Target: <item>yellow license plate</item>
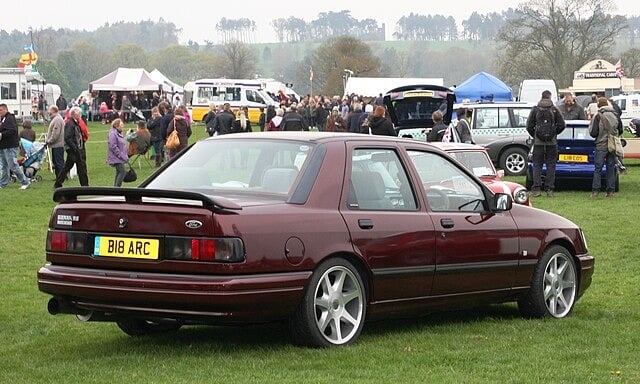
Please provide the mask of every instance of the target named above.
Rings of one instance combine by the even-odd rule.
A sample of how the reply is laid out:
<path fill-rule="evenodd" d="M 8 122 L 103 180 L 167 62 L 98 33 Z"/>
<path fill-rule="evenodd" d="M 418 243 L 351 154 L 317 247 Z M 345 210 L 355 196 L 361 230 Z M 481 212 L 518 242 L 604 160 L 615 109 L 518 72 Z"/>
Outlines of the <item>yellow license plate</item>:
<path fill-rule="evenodd" d="M 101 256 L 146 259 L 158 259 L 159 251 L 159 240 L 155 239 L 129 238 L 119 237 L 96 236 L 94 243 L 94 255 Z"/>
<path fill-rule="evenodd" d="M 559 161 L 570 162 L 577 162 L 584 163 L 588 162 L 588 156 L 586 155 L 582 155 L 564 154 L 560 154 L 559 157 Z"/>

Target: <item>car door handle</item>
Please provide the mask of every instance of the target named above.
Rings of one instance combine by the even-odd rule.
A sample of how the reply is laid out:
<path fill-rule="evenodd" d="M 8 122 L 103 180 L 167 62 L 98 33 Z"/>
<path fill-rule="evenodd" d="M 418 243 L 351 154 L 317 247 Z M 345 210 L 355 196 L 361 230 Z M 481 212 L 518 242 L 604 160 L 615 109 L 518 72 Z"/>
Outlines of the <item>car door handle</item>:
<path fill-rule="evenodd" d="M 454 223 L 453 219 L 447 218 L 442 218 L 440 221 L 443 228 L 452 228 L 454 227 Z"/>
<path fill-rule="evenodd" d="M 369 219 L 359 219 L 358 222 L 359 227 L 362 229 L 371 229 L 374 227 L 373 220 Z"/>

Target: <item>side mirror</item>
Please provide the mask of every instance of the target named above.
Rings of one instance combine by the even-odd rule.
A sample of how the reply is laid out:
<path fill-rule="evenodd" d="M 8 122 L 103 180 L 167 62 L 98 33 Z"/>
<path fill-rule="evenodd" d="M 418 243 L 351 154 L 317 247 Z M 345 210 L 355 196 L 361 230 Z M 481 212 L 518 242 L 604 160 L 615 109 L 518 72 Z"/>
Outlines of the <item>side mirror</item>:
<path fill-rule="evenodd" d="M 497 212 L 508 211 L 512 209 L 513 203 L 512 198 L 510 194 L 502 193 L 496 193 L 491 201 L 491 205 L 490 208 L 492 212 Z"/>
<path fill-rule="evenodd" d="M 535 140 L 531 137 L 528 137 L 526 140 L 526 146 L 527 144 L 530 148 L 533 145 L 534 141 Z"/>

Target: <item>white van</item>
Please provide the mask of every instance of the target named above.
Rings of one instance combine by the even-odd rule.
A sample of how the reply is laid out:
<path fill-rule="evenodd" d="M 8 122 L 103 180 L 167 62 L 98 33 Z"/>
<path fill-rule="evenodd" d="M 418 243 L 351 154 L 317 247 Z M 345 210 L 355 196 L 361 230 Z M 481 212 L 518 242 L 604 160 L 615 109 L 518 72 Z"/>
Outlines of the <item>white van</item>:
<path fill-rule="evenodd" d="M 626 95 L 621 95 L 613 96 L 612 99 L 620 108 L 622 112 L 621 117 L 624 126 L 627 126 L 632 119 L 640 117 L 640 94 L 630 94 Z"/>
<path fill-rule="evenodd" d="M 542 92 L 546 90 L 551 91 L 551 99 L 554 104 L 558 101 L 558 91 L 554 80 L 550 79 L 526 79 L 521 82 L 519 92 L 518 101 L 537 104 L 541 97 Z"/>
<path fill-rule="evenodd" d="M 262 83 L 254 80 L 230 79 L 199 79 L 191 84 L 185 85 L 185 101 L 194 121 L 202 121 L 203 117 L 209 110 L 209 104 L 214 103 L 217 105 L 229 103 L 234 111 L 243 106 L 247 106 L 249 110 L 248 117 L 252 124 L 257 124 L 260 116 L 259 108 L 265 108 L 269 105 L 279 106 L 266 92 L 262 87 Z"/>

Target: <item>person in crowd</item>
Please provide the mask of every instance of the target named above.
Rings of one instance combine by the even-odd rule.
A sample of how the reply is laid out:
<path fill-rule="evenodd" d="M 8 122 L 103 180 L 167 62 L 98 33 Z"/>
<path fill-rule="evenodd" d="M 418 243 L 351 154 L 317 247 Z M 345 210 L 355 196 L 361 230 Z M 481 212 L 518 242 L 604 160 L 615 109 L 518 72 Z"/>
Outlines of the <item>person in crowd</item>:
<path fill-rule="evenodd" d="M 38 99 L 38 113 L 39 115 L 42 119 L 44 121 L 46 120 L 46 116 L 47 102 L 44 93 L 40 92 Z"/>
<path fill-rule="evenodd" d="M 39 99 L 37 94 L 35 94 L 32 96 L 31 103 L 31 115 L 33 120 L 37 121 L 39 116 L 38 109 Z"/>
<path fill-rule="evenodd" d="M 247 132 L 252 132 L 251 124 L 247 116 L 247 110 L 241 107 L 237 112 L 237 116 L 233 123 L 232 128 L 232 133 Z"/>
<path fill-rule="evenodd" d="M 392 121 L 385 116 L 386 109 L 382 106 L 376 106 L 369 120 L 369 126 L 372 135 L 376 135 L 397 136 Z"/>
<path fill-rule="evenodd" d="M 131 110 L 133 106 L 131 101 L 127 95 L 126 94 L 122 96 L 122 99 L 120 111 L 120 117 L 125 123 L 129 121 L 131 116 Z"/>
<path fill-rule="evenodd" d="M 23 138 L 29 141 L 34 142 L 36 139 L 36 133 L 33 129 L 33 123 L 31 119 L 25 118 L 22 123 L 22 127 L 23 127 L 19 134 L 20 138 Z"/>
<path fill-rule="evenodd" d="M 458 122 L 455 127 L 461 142 L 466 143 L 473 143 L 473 139 L 472 139 L 470 127 L 469 123 L 467 119 L 467 108 L 459 108 L 456 110 L 456 114 Z"/>
<path fill-rule="evenodd" d="M 63 171 L 65 159 L 64 158 L 64 131 L 65 123 L 57 106 L 51 106 L 49 111 L 51 119 L 46 136 L 46 144 L 51 150 L 52 163 L 56 177 Z"/>
<path fill-rule="evenodd" d="M 375 98 L 374 103 L 375 106 L 383 106 L 384 104 L 384 99 L 382 93 L 378 93 L 380 94 Z"/>
<path fill-rule="evenodd" d="M 203 120 L 204 123 L 206 128 L 206 131 L 210 137 L 214 135 L 215 131 L 213 123 L 217 114 L 217 108 L 215 104 L 216 103 L 210 103 L 209 107 L 209 111 L 204 115 Z"/>
<path fill-rule="evenodd" d="M 597 103 L 598 98 L 597 94 L 593 93 L 591 97 L 591 101 L 588 105 L 586 111 L 587 117 L 590 121 L 598 112 L 598 108 Z"/>
<path fill-rule="evenodd" d="M 178 112 L 184 117 L 186 122 L 189 127 L 191 127 L 191 123 L 192 123 L 190 114 L 189 114 L 186 106 L 185 105 L 181 105 L 177 107 L 176 106 L 174 113 Z"/>
<path fill-rule="evenodd" d="M 148 129 L 150 133 L 150 140 L 154 150 L 154 158 L 153 158 L 156 167 L 160 167 L 162 163 L 163 156 L 162 154 L 164 150 L 163 147 L 163 136 L 161 135 L 162 115 L 161 115 L 158 107 L 154 106 L 151 110 L 151 116 L 147 124 Z"/>
<path fill-rule="evenodd" d="M 168 131 L 168 127 L 172 122 L 174 117 L 174 113 L 170 103 L 165 100 L 160 102 L 159 107 L 158 107 L 161 115 L 162 115 L 160 128 L 160 132 L 162 143 L 161 142 L 162 148 L 164 148 Z M 161 163 L 165 160 L 165 151 L 161 151 L 160 154 L 162 154 Z M 156 164 L 158 163 L 158 159 L 156 157 Z"/>
<path fill-rule="evenodd" d="M 267 131 L 279 131 L 281 130 L 280 126 L 283 118 L 284 113 L 283 109 L 279 107 L 275 109 L 275 114 L 272 119 L 271 119 L 267 125 Z"/>
<path fill-rule="evenodd" d="M 265 109 L 262 107 L 260 107 L 259 110 L 260 114 L 259 115 L 258 127 L 259 125 L 260 132 L 264 132 L 266 124 L 266 116 Z"/>
<path fill-rule="evenodd" d="M 90 136 L 87 125 L 84 119 L 80 118 L 78 121 L 78 125 L 79 125 L 82 137 L 83 142 L 86 144 Z M 86 145 L 83 145 L 79 152 L 84 160 L 85 165 L 87 164 L 86 159 L 87 159 L 86 154 Z M 68 115 L 65 120 L 65 125 L 71 118 L 71 109 L 67 110 Z M 73 107 L 79 109 L 77 110 L 82 111 L 80 106 Z"/>
<path fill-rule="evenodd" d="M 145 121 L 149 119 L 151 114 L 150 111 L 150 107 L 151 109 L 150 103 L 147 97 L 144 93 L 145 92 L 140 91 L 137 96 L 137 104 L 136 106 L 140 112 L 141 112 L 145 119 Z"/>
<path fill-rule="evenodd" d="M 374 110 L 374 105 L 372 104 L 367 104 L 364 109 L 364 111 L 360 116 L 357 122 L 357 126 L 359 127 L 359 132 L 365 134 L 369 134 L 370 132 L 369 122 Z"/>
<path fill-rule="evenodd" d="M 620 118 L 622 114 L 622 110 L 618 104 L 612 99 L 614 98 L 608 98 L 609 107 L 610 105 L 614 110 L 615 114 L 616 113 Z"/>
<path fill-rule="evenodd" d="M 168 158 L 169 160 L 176 156 L 177 154 L 188 146 L 188 138 L 191 136 L 192 132 L 190 125 L 188 125 L 186 120 L 182 112 L 182 107 L 178 107 L 174 112 L 174 116 L 167 129 L 167 136 L 165 136 L 165 141 L 169 134 L 171 134 L 175 129 L 178 133 L 178 136 L 180 144 L 177 148 L 169 149 L 168 152 Z"/>
<path fill-rule="evenodd" d="M 20 189 L 24 190 L 30 187 L 30 181 L 25 175 L 21 167 L 18 165 L 17 158 L 19 146 L 19 139 L 17 123 L 14 115 L 9 112 L 7 104 L 1 102 L 0 107 L 0 188 L 6 188 L 10 181 L 10 173 L 13 173 L 21 183 Z"/>
<path fill-rule="evenodd" d="M 347 120 L 347 131 L 353 133 L 360 133 L 360 126 L 358 123 L 360 119 L 363 114 L 362 108 L 362 104 L 357 101 L 354 105 L 353 111 L 349 113 Z"/>
<path fill-rule="evenodd" d="M 81 186 L 88 186 L 89 184 L 86 162 L 85 144 L 79 122 L 82 121 L 81 114 L 81 109 L 78 107 L 73 107 L 70 112 L 70 118 L 66 123 L 64 129 L 64 140 L 66 152 L 66 160 L 62 171 L 57 176 L 54 184 L 54 188 L 58 188 L 62 187 L 68 172 L 76 165 L 79 181 Z"/>
<path fill-rule="evenodd" d="M 131 129 L 124 138 L 128 144 L 127 153 L 128 157 L 132 157 L 138 154 L 142 154 L 146 153 L 151 145 L 151 132 L 147 129 L 146 122 L 140 119 L 137 123 L 136 130 Z"/>
<path fill-rule="evenodd" d="M 319 131 L 324 131 L 325 129 L 329 113 L 329 110 L 323 98 L 321 98 L 316 104 L 316 129 Z"/>
<path fill-rule="evenodd" d="M 80 97 L 78 101 L 78 107 L 80 107 L 81 111 L 81 117 L 85 124 L 85 126 L 88 120 L 89 110 L 89 105 L 84 97 Z"/>
<path fill-rule="evenodd" d="M 309 131 L 309 125 L 305 117 L 298 112 L 296 103 L 292 105 L 287 112 L 283 117 L 281 124 L 281 131 Z"/>
<path fill-rule="evenodd" d="M 332 113 L 328 116 L 326 124 L 325 131 L 330 132 L 346 132 L 347 128 L 347 123 L 342 117 L 338 106 L 333 106 L 331 112 Z"/>
<path fill-rule="evenodd" d="M 564 101 L 558 108 L 561 113 L 562 113 L 564 120 L 583 120 L 587 119 L 586 113 L 584 109 L 581 105 L 577 104 L 575 99 L 572 93 L 566 92 L 564 97 Z"/>
<path fill-rule="evenodd" d="M 107 147 L 107 163 L 111 166 L 115 168 L 116 172 L 114 182 L 114 187 L 120 187 L 124 179 L 126 172 L 125 164 L 128 162 L 129 158 L 127 151 L 125 139 L 122 132 L 124 127 L 124 122 L 118 118 L 113 121 L 108 134 Z"/>
<path fill-rule="evenodd" d="M 533 139 L 532 164 L 533 162 L 533 180 L 531 190 L 534 197 L 541 196 L 542 182 L 542 169 L 544 163 L 546 165 L 545 186 L 548 197 L 554 197 L 556 165 L 558 158 L 558 152 L 557 135 L 565 129 L 565 122 L 561 112 L 553 104 L 550 91 L 546 90 L 542 92 L 541 99 L 531 111 L 528 117 L 526 125 L 526 129 Z"/>
<path fill-rule="evenodd" d="M 601 173 L 603 166 L 606 162 L 606 197 L 611 198 L 615 196 L 615 185 L 616 165 L 618 158 L 614 148 L 612 151 L 609 147 L 609 136 L 620 137 L 623 132 L 623 125 L 620 118 L 609 104 L 605 97 L 600 97 L 597 102 L 598 108 L 598 112 L 593 117 L 590 124 L 589 131 L 590 135 L 595 139 L 595 157 L 594 164 L 595 166 L 592 184 L 592 191 L 591 196 L 597 199 L 601 186 Z"/>
<path fill-rule="evenodd" d="M 350 111 L 350 107 L 349 98 L 345 96 L 345 98 L 344 96 L 340 105 L 340 111 L 342 119 L 346 121 L 348 115 Z"/>
<path fill-rule="evenodd" d="M 227 134 L 232 132 L 232 127 L 235 120 L 235 116 L 231 108 L 229 103 L 224 103 L 222 111 L 216 115 L 216 117 L 214 120 L 214 129 L 218 135 L 222 135 Z"/>
<path fill-rule="evenodd" d="M 640 137 L 640 118 L 632 118 L 630 122 L 629 123 L 629 127 L 632 134 L 634 134 L 635 137 Z"/>
<path fill-rule="evenodd" d="M 65 115 L 68 104 L 68 103 L 63 94 L 61 93 L 59 97 L 57 98 L 56 102 L 56 106 L 58 109 L 59 113 L 62 113 L 60 114 Z"/>
<path fill-rule="evenodd" d="M 310 128 L 311 127 L 317 128 L 317 119 L 318 105 L 317 101 L 313 98 L 309 99 L 308 109 L 309 115 L 308 120 L 310 124 Z"/>
<path fill-rule="evenodd" d="M 105 124 L 111 123 L 115 118 L 113 115 L 113 111 L 109 109 L 107 103 L 103 101 L 100 105 L 99 110 L 99 115 L 100 113 L 102 123 Z"/>
<path fill-rule="evenodd" d="M 434 125 L 431 130 L 427 136 L 427 142 L 441 142 L 448 127 L 443 123 L 443 113 L 439 110 L 437 110 L 432 113 L 432 118 Z"/>
<path fill-rule="evenodd" d="M 160 103 L 160 98 L 158 93 L 157 92 L 153 92 L 150 104 L 151 108 L 158 106 Z"/>
<path fill-rule="evenodd" d="M 269 106 L 268 104 L 265 114 L 265 121 L 266 125 L 264 126 L 268 126 L 269 123 L 276 114 L 276 110 L 275 112 L 276 107 L 275 106 L 270 104 Z"/>

